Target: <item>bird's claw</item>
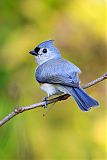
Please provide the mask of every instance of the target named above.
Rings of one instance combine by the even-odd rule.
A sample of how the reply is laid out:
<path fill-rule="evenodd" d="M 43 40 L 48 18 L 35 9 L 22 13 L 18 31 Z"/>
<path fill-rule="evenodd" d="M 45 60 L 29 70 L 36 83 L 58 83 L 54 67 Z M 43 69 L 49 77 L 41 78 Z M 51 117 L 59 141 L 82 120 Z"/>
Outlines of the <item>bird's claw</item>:
<path fill-rule="evenodd" d="M 43 107 L 46 108 L 47 108 L 47 98 L 49 97 L 44 97 L 42 100 L 44 103 Z"/>

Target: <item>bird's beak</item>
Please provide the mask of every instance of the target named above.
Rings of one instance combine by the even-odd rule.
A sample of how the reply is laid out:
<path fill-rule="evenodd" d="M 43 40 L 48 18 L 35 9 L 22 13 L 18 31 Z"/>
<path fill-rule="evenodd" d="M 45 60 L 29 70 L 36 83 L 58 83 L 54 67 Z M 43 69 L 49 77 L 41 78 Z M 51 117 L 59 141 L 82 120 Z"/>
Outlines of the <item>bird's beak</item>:
<path fill-rule="evenodd" d="M 29 51 L 29 53 L 35 56 L 37 56 L 37 53 L 34 51 Z"/>

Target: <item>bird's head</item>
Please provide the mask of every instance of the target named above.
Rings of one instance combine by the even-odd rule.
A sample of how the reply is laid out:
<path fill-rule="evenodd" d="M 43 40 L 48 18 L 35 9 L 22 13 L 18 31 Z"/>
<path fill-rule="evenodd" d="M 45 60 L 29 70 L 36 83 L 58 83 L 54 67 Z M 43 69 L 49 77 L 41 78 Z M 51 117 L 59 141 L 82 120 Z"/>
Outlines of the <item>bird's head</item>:
<path fill-rule="evenodd" d="M 41 43 L 37 46 L 36 46 L 34 50 L 29 52 L 30 54 L 34 55 L 38 64 L 39 65 L 51 59 L 61 57 L 59 50 L 55 47 L 53 43 L 55 41 L 53 40 L 47 40 L 49 41 L 45 41 Z"/>

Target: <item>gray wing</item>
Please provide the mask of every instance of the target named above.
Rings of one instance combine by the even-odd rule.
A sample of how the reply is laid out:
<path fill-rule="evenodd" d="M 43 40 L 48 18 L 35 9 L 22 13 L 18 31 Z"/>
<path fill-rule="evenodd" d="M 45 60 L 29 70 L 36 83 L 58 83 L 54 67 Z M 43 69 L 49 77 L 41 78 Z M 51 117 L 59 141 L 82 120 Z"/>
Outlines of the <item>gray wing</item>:
<path fill-rule="evenodd" d="M 57 59 L 53 59 L 49 60 L 41 65 L 38 66 L 36 70 L 35 77 L 36 75 L 36 80 L 41 83 L 45 83 L 58 84 L 70 86 L 79 86 L 79 82 L 78 73 L 80 73 L 81 72 L 79 68 L 73 64 L 68 61 L 61 58 L 55 58 Z"/>

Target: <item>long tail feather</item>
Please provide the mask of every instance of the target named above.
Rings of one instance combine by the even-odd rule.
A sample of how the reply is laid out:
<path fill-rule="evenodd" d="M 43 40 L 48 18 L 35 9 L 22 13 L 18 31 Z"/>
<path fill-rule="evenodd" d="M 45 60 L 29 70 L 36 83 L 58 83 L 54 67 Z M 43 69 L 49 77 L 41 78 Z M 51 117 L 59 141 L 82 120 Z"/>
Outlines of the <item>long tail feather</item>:
<path fill-rule="evenodd" d="M 80 87 L 72 87 L 64 86 L 64 87 L 68 92 L 72 97 L 73 95 L 73 97 L 82 111 L 87 111 L 91 108 L 99 105 L 99 104 L 95 99 L 91 97 Z"/>

